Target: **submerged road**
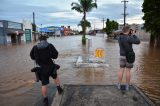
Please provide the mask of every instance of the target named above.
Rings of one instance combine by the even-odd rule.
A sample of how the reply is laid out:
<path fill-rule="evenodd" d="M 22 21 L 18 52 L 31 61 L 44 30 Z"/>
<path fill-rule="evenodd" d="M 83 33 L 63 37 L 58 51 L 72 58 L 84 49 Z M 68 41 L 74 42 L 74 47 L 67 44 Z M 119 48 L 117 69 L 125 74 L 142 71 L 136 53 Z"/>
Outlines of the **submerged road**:
<path fill-rule="evenodd" d="M 99 85 L 116 84 L 117 80 L 119 65 L 119 44 L 115 41 L 107 41 L 102 37 L 88 36 L 89 39 L 92 39 L 92 45 L 89 51 L 90 55 L 94 55 L 95 50 L 98 48 L 102 48 L 106 51 L 106 55 L 105 59 L 106 63 L 110 65 L 110 67 L 106 68 L 103 67 L 99 68 L 90 67 L 86 68 L 78 68 L 74 65 L 79 55 L 87 54 L 88 50 L 87 48 L 81 45 L 81 36 L 69 36 L 67 37 L 49 38 L 48 41 L 52 43 L 56 47 L 59 52 L 59 57 L 55 62 L 61 65 L 61 69 L 58 71 L 62 84 L 93 84 Z M 29 71 L 33 66 L 33 61 L 30 59 L 29 54 L 32 47 L 35 43 L 28 43 L 28 44 L 1 46 L 0 47 L 0 106 L 21 106 L 36 105 L 41 104 L 40 102 L 42 98 L 41 93 L 41 84 L 34 82 L 35 78 L 34 74 Z M 134 67 L 132 70 L 132 77 L 131 82 L 136 85 L 157 104 L 160 105 L 160 49 L 153 48 L 149 46 L 148 42 L 143 42 L 139 45 L 135 45 L 134 48 L 136 55 L 136 59 Z M 54 96 L 56 90 L 54 84 L 49 84 L 49 88 L 50 102 Z M 51 78 L 49 82 L 54 82 Z"/>

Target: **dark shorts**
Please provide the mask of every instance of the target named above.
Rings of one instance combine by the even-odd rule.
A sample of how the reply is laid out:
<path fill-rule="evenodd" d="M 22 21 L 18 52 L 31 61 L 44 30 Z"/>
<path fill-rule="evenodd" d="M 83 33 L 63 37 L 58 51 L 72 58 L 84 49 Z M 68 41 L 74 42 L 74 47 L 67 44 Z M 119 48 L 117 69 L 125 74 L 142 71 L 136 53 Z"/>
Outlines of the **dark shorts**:
<path fill-rule="evenodd" d="M 129 68 L 133 68 L 133 63 L 128 63 L 125 56 L 120 56 L 120 67 L 122 68 L 126 68 L 124 67 Z"/>
<path fill-rule="evenodd" d="M 51 78 L 56 79 L 57 77 L 57 70 L 54 70 L 54 66 L 43 66 L 41 72 L 39 72 L 39 76 L 43 87 L 43 85 L 45 85 L 49 84 L 49 77 L 53 77 Z"/>

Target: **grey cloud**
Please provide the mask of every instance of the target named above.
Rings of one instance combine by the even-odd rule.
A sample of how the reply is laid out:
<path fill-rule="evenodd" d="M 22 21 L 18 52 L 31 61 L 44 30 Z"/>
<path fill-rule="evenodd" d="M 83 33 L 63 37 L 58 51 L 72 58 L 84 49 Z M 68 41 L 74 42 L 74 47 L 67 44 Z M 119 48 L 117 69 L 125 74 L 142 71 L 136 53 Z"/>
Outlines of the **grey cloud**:
<path fill-rule="evenodd" d="M 47 7 L 41 6 L 36 6 L 25 4 L 21 5 L 9 5 L 5 6 L 7 5 L 2 5 L 1 7 L 2 13 L 5 12 L 3 13 L 10 12 L 18 13 L 22 13 L 25 12 L 23 13 L 30 12 L 34 12 L 32 11 L 43 13 L 49 13 L 59 10 L 57 8 L 50 6 L 45 6 Z"/>
<path fill-rule="evenodd" d="M 68 15 L 74 15 L 70 12 L 73 10 L 67 8 L 66 10 L 62 9 L 59 3 L 57 6 L 49 6 L 46 4 L 42 5 L 38 4 L 32 4 L 32 0 L 0 0 L 0 19 L 4 19 L 14 21 L 20 21 L 21 23 L 22 19 L 25 19 L 32 20 L 32 13 L 34 10 L 36 19 L 36 24 L 40 25 L 41 24 L 63 25 L 63 24 L 68 25 L 77 25 L 81 19 L 83 17 L 76 17 L 73 19 L 61 17 L 54 17 L 47 14 L 51 13 L 62 12 L 67 12 L 67 14 Z M 123 12 L 123 5 L 121 2 L 118 4 L 106 4 L 100 5 L 97 9 L 93 9 L 93 11 L 86 16 L 90 17 L 94 17 L 93 18 L 102 20 L 102 18 L 109 18 L 113 20 L 118 20 L 123 18 L 123 16 L 121 15 Z M 130 3 L 132 2 L 127 3 L 127 13 L 129 13 L 129 16 L 126 17 L 133 17 L 133 16 L 142 14 L 141 9 L 140 10 L 142 1 L 140 0 L 135 0 L 137 1 Z M 70 3 L 71 0 L 66 1 L 69 3 Z M 66 3 L 66 5 L 71 5 Z M 38 1 L 41 2 L 40 0 Z M 141 3 L 139 2 L 141 1 Z M 47 0 L 46 1 L 47 3 Z M 68 12 L 67 10 L 68 9 Z"/>
<path fill-rule="evenodd" d="M 39 14 L 38 13 L 36 17 L 39 17 L 37 18 L 36 19 L 36 23 L 40 25 L 41 24 L 46 25 L 44 24 L 49 25 L 60 25 L 58 26 L 65 25 L 78 25 L 80 19 L 78 18 L 73 19 L 60 17 L 56 18 L 58 17 L 53 17 L 48 15 L 42 14 L 41 15 Z"/>
<path fill-rule="evenodd" d="M 38 6 L 30 5 L 27 3 L 18 2 L 19 1 L 21 0 L 16 0 L 17 2 L 14 2 L 10 1 L 12 2 L 7 2 L 7 0 L 5 1 L 0 3 L 0 19 L 15 21 L 22 21 L 23 19 L 32 20 L 32 13 L 35 12 L 35 16 L 38 23 L 39 22 L 38 25 L 40 23 L 44 23 L 39 21 L 41 21 L 44 19 L 42 18 L 45 18 L 44 22 L 45 22 L 49 16 L 46 15 L 46 14 L 60 11 L 60 10 L 54 7 L 50 6 Z M 11 4 L 8 4 L 9 3 Z"/>
<path fill-rule="evenodd" d="M 123 15 L 123 4 L 121 3 L 117 4 L 107 4 L 103 5 L 96 10 L 90 14 L 89 15 L 89 16 L 96 17 L 100 19 L 105 18 L 109 18 L 115 20 L 117 20 L 123 18 L 122 13 Z M 131 17 L 142 14 L 140 7 L 135 4 L 127 4 L 127 8 L 126 12 L 129 14 L 128 17 Z"/>

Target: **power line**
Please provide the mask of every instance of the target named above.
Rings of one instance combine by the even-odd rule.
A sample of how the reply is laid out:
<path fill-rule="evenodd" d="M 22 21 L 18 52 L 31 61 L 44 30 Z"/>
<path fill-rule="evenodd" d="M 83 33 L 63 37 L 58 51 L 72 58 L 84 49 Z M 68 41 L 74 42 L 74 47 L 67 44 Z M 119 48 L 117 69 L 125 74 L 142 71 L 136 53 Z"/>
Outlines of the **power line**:
<path fill-rule="evenodd" d="M 125 0 L 120 2 L 124 2 L 124 14 L 122 14 L 124 17 L 124 27 L 126 24 L 126 17 L 128 14 L 126 12 L 126 7 L 127 9 L 126 3 L 129 2 Z"/>

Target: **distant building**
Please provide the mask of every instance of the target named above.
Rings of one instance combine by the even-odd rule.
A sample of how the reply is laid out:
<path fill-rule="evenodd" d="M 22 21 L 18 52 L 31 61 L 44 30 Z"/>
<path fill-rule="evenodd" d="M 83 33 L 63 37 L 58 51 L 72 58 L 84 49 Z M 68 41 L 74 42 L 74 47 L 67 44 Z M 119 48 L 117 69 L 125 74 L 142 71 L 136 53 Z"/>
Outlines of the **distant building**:
<path fill-rule="evenodd" d="M 73 30 L 69 27 L 71 26 L 64 27 L 66 26 L 57 27 L 59 26 L 49 26 L 41 28 L 40 27 L 40 32 L 43 31 L 41 32 L 49 35 L 62 36 L 66 36 L 73 35 Z"/>
<path fill-rule="evenodd" d="M 11 44 L 21 43 L 21 39 L 22 41 L 21 37 L 22 37 L 24 32 L 23 29 L 23 24 L 21 23 L 15 22 L 4 20 L 0 20 L 0 44 L 4 45 L 12 43 Z"/>
<path fill-rule="evenodd" d="M 89 31 L 88 33 L 89 35 L 93 35 L 97 36 L 101 34 L 99 33 L 104 34 L 105 32 L 101 29 L 96 28 L 94 29 Z"/>
<path fill-rule="evenodd" d="M 131 28 L 132 29 L 137 32 L 135 34 L 142 40 L 149 41 L 150 39 L 150 33 L 145 31 L 147 30 L 144 29 L 144 24 L 133 24 L 129 25 Z M 123 25 L 120 24 L 118 28 L 120 28 L 117 30 L 122 30 L 123 29 Z"/>
<path fill-rule="evenodd" d="M 119 24 L 118 29 L 118 30 L 122 30 L 124 26 L 123 24 Z"/>
<path fill-rule="evenodd" d="M 68 27 L 64 27 L 64 35 L 67 36 L 71 35 L 72 33 L 72 31 L 69 25 Z"/>
<path fill-rule="evenodd" d="M 33 41 L 32 32 L 32 23 L 28 21 L 24 20 L 23 21 L 23 29 L 25 32 L 22 37 L 22 40 L 25 42 L 29 42 Z"/>
<path fill-rule="evenodd" d="M 40 32 L 42 32 L 42 34 L 46 34 L 50 36 L 61 36 L 60 30 L 61 32 L 61 27 L 53 26 L 48 26 L 46 27 L 40 28 Z"/>
<path fill-rule="evenodd" d="M 147 33 L 144 27 L 144 24 L 133 24 L 129 26 L 131 27 L 131 28 L 136 31 L 135 35 L 137 35 L 141 40 L 148 41 L 150 40 L 150 34 L 148 31 Z"/>
<path fill-rule="evenodd" d="M 122 30 L 124 26 L 124 24 L 119 24 L 118 29 L 118 30 Z M 130 24 L 126 24 L 126 26 L 128 25 Z"/>

